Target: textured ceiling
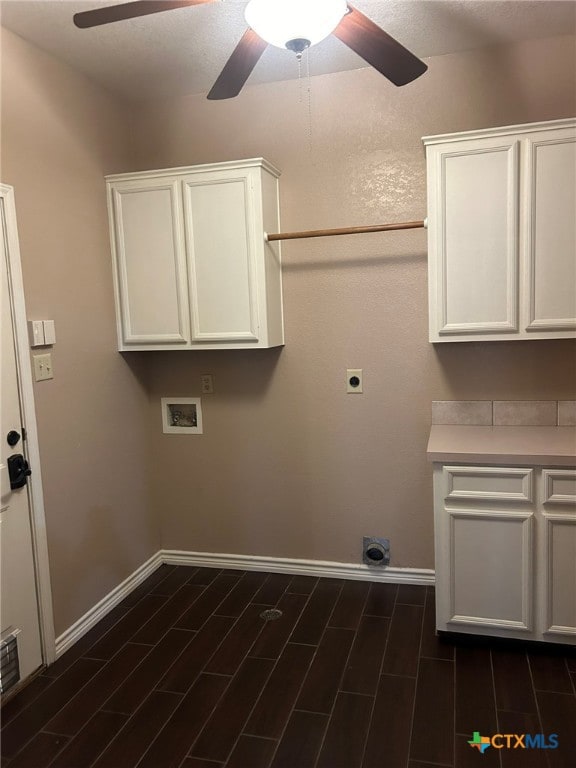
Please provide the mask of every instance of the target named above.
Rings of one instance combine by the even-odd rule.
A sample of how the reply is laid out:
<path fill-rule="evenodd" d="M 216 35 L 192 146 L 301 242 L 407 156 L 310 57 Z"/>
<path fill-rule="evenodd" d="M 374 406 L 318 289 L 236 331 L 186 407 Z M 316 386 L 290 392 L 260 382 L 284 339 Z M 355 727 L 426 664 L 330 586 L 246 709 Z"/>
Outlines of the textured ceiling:
<path fill-rule="evenodd" d="M 208 91 L 246 27 L 242 13 L 246 3 L 239 0 L 224 0 L 85 30 L 78 29 L 71 23 L 74 12 L 119 2 L 77 2 L 73 0 L 1 0 L 0 5 L 0 23 L 43 49 L 66 61 L 110 90 L 132 100 L 160 98 Z M 358 0 L 354 5 L 421 58 L 503 43 L 572 33 L 576 33 L 576 3 L 569 0 Z M 366 63 L 333 36 L 312 48 L 309 54 L 309 65 L 312 75 L 365 67 Z M 297 61 L 291 52 L 269 47 L 251 75 L 250 83 L 284 80 L 298 77 Z"/>

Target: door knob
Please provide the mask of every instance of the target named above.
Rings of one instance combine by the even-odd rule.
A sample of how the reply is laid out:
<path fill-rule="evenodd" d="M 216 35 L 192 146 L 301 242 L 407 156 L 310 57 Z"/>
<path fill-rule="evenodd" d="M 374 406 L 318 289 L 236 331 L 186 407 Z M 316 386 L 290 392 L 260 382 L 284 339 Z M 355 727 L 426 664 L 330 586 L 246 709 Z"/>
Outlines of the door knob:
<path fill-rule="evenodd" d="M 19 441 L 21 436 L 17 431 L 13 430 L 12 430 L 8 432 L 6 439 L 9 446 L 14 447 Z"/>
<path fill-rule="evenodd" d="M 31 474 L 31 470 L 27 461 L 22 454 L 14 454 L 8 458 L 7 462 L 8 466 L 11 490 L 15 490 L 24 486 L 27 484 L 27 479 Z"/>

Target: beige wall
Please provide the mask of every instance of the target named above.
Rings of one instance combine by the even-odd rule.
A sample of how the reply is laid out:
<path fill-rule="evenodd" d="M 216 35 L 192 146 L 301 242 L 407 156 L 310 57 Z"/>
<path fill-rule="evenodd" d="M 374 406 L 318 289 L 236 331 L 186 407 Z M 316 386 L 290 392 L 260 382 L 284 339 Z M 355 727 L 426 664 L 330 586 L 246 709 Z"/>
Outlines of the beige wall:
<path fill-rule="evenodd" d="M 129 161 L 126 109 L 89 81 L 4 29 L 1 40 L 2 87 L 1 98 L 2 135 L 0 179 L 15 189 L 28 318 L 54 318 L 58 340 L 53 350 L 54 380 L 34 385 L 44 484 L 49 552 L 57 636 L 148 558 L 159 546 L 159 532 L 150 509 L 145 467 L 149 442 L 142 417 L 146 407 L 146 395 L 137 374 L 137 355 L 126 360 L 115 351 L 114 309 L 103 174 L 124 169 Z"/>
<path fill-rule="evenodd" d="M 394 566 L 433 567 L 431 471 L 425 456 L 432 399 L 476 399 L 571 398 L 575 390 L 575 344 L 571 341 L 467 343 L 434 347 L 427 343 L 426 235 L 421 231 L 289 243 L 283 246 L 286 346 L 282 351 L 179 353 L 149 354 L 146 373 L 155 438 L 154 501 L 162 520 L 163 544 L 167 548 L 359 562 L 363 534 L 390 536 Z M 210 102 L 199 96 L 153 104 L 135 113 L 138 169 L 147 169 L 264 155 L 281 169 L 282 223 L 285 230 L 365 224 L 422 218 L 426 213 L 423 135 L 571 116 L 576 112 L 574 39 L 566 37 L 431 59 L 429 74 L 399 90 L 368 69 L 312 78 L 310 127 L 306 96 L 300 101 L 297 81 L 248 87 L 236 101 Z M 161 435 L 160 396 L 199 395 L 199 375 L 213 372 L 217 393 L 203 398 L 205 433 L 202 437 Z M 364 368 L 365 395 L 345 395 L 345 368 Z"/>
<path fill-rule="evenodd" d="M 574 40 L 565 38 L 433 59 L 426 77 L 403 89 L 395 89 L 370 69 L 312 78 L 311 124 L 296 81 L 247 88 L 238 100 L 210 103 L 200 96 L 158 103 L 129 112 L 125 108 L 77 73 L 8 32 L 2 32 L 2 181 L 15 187 L 29 318 L 55 318 L 58 338 L 54 353 L 55 380 L 36 385 L 57 635 L 64 630 L 162 545 L 171 548 L 358 562 L 362 534 L 390 536 L 394 565 L 432 567 L 431 469 L 424 458 L 432 398 L 569 398 L 575 396 L 575 344 L 569 341 L 446 345 L 436 348 L 427 343 L 426 240 L 423 231 L 285 244 L 283 254 L 287 345 L 279 351 L 117 354 L 103 177 L 106 173 L 263 155 L 281 167 L 283 229 L 314 228 L 419 218 L 425 214 L 425 171 L 421 135 L 572 115 L 575 111 Z M 214 373 L 217 393 L 204 399 L 204 436 L 162 436 L 159 398 L 164 395 L 199 395 L 199 374 Z M 365 395 L 347 397 L 344 387 L 345 367 L 364 368 Z"/>

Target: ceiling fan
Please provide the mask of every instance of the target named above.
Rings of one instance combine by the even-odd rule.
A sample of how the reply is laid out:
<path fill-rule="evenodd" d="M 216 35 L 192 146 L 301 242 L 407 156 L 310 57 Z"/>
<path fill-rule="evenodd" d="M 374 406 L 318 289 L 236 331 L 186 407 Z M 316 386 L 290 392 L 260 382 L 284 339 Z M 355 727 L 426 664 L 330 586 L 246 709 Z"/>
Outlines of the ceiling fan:
<path fill-rule="evenodd" d="M 304 50 L 332 34 L 339 39 L 397 86 L 405 85 L 423 74 L 428 66 L 367 17 L 344 0 L 250 0 L 245 10 L 245 17 L 249 26 L 231 55 L 208 95 L 209 100 L 227 99 L 238 95 L 268 44 L 292 50 L 299 58 Z M 134 0 L 124 4 L 102 7 L 74 14 L 73 20 L 77 27 L 86 28 L 184 7 L 208 3 L 215 0 Z"/>

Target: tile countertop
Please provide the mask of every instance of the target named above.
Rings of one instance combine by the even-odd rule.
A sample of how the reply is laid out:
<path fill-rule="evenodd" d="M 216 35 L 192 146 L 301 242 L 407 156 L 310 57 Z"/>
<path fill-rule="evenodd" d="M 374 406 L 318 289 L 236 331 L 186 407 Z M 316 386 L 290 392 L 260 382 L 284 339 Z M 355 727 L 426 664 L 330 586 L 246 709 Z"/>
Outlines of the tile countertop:
<path fill-rule="evenodd" d="M 503 465 L 525 464 L 551 466 L 576 466 L 576 427 L 530 426 L 513 427 L 501 426 L 473 426 L 433 425 L 431 429 L 427 452 L 428 459 L 433 462 L 472 462 Z"/>

